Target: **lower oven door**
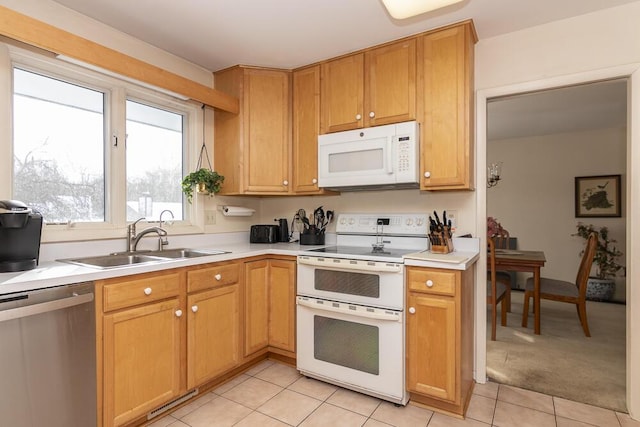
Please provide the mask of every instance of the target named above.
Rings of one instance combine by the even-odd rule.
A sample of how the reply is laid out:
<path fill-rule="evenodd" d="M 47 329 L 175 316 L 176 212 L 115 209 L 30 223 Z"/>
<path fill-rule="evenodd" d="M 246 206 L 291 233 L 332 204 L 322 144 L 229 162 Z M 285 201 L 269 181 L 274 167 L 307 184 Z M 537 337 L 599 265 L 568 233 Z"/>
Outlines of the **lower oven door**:
<path fill-rule="evenodd" d="M 404 349 L 404 321 L 402 312 L 298 296 L 297 301 L 297 367 L 303 374 L 400 404 L 406 405 Z"/>

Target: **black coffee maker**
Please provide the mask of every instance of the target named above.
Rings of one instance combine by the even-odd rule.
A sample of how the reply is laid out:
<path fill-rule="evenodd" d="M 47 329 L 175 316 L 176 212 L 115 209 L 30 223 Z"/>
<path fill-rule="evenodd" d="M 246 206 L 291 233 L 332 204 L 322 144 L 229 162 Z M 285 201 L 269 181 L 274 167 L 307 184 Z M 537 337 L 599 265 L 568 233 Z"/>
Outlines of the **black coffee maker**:
<path fill-rule="evenodd" d="M 0 205 L 0 272 L 16 272 L 34 269 L 38 265 L 42 225 L 42 216 L 28 207 L 22 202 L 13 200 L 1 200 Z"/>

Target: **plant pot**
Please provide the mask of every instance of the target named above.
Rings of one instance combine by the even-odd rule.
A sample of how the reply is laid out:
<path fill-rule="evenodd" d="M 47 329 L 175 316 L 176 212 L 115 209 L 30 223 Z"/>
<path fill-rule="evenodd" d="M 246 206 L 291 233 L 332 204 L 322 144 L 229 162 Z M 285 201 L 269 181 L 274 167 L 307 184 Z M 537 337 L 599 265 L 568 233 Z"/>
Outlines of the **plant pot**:
<path fill-rule="evenodd" d="M 202 194 L 206 194 L 209 192 L 206 190 L 206 186 L 204 182 L 199 182 L 196 187 L 197 192 Z"/>
<path fill-rule="evenodd" d="M 587 285 L 586 299 L 592 301 L 610 301 L 614 295 L 615 289 L 615 284 L 614 280 L 610 279 L 601 279 L 589 277 Z"/>

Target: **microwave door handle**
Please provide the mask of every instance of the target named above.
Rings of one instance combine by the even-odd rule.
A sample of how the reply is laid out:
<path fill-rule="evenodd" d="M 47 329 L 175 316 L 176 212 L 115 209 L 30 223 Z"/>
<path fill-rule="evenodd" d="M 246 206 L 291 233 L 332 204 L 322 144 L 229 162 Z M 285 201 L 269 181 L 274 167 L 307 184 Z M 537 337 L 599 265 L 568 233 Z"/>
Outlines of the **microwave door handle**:
<path fill-rule="evenodd" d="M 298 298 L 296 304 L 302 306 L 321 311 L 341 313 L 356 317 L 367 318 L 377 320 L 390 321 L 394 321 L 398 322 L 401 320 L 399 316 L 392 314 L 379 313 L 371 312 L 356 312 L 347 308 L 342 308 L 338 307 L 328 306 L 318 304 Z"/>
<path fill-rule="evenodd" d="M 394 140 L 397 138 L 394 136 L 395 137 L 391 137 L 387 138 L 387 144 L 386 148 L 387 158 L 387 165 L 386 170 L 387 174 L 391 175 L 393 172 L 393 153 L 392 148 L 393 150 Z"/>

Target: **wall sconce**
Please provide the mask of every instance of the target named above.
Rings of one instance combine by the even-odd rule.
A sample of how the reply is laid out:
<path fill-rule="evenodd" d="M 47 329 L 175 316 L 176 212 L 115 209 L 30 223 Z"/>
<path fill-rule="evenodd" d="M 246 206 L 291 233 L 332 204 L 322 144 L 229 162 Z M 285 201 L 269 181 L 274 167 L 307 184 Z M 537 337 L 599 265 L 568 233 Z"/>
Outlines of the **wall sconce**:
<path fill-rule="evenodd" d="M 498 162 L 490 164 L 487 168 L 487 188 L 490 188 L 496 186 L 500 180 L 502 162 Z"/>

